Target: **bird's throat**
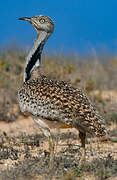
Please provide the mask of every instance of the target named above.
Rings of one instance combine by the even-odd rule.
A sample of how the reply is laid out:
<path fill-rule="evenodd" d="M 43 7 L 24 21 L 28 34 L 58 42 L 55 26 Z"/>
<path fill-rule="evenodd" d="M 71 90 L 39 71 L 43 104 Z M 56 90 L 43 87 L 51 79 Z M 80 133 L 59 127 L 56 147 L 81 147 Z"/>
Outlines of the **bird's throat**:
<path fill-rule="evenodd" d="M 43 31 L 38 33 L 40 34 L 38 35 L 36 41 L 35 39 L 34 45 L 32 49 L 29 53 L 26 60 L 26 64 L 24 74 L 24 82 L 26 82 L 31 78 L 31 74 L 32 70 L 36 67 L 36 68 L 39 67 L 40 69 L 41 65 L 41 55 L 44 45 L 49 37 L 51 35 L 47 33 L 48 32 Z"/>

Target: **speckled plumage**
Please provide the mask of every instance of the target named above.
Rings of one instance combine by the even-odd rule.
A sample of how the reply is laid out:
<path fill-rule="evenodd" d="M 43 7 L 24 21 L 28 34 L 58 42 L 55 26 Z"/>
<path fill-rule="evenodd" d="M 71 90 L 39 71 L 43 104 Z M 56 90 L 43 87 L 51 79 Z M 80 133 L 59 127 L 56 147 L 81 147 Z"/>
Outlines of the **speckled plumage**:
<path fill-rule="evenodd" d="M 54 29 L 54 24 L 51 19 L 46 16 L 41 15 L 36 17 L 28 18 L 21 18 L 19 19 L 29 21 L 33 25 L 37 32 L 37 38 L 35 42 L 34 41 L 34 46 L 27 57 L 26 61 L 26 65 L 24 73 L 24 83 L 18 92 L 18 100 L 20 108 L 23 113 L 29 113 L 49 140 L 50 156 L 50 168 L 54 167 L 53 166 L 54 154 L 54 143 L 53 138 L 51 132 L 51 128 L 71 128 L 73 127 L 79 130 L 79 136 L 81 140 L 82 153 L 81 162 L 85 161 L 85 141 L 86 133 L 94 134 L 97 136 L 105 136 L 107 132 L 104 124 L 104 120 L 99 114 L 88 98 L 81 89 L 73 87 L 72 85 L 63 81 L 59 81 L 50 79 L 43 74 L 41 68 L 41 53 L 44 45 L 47 40 L 52 33 Z"/>
<path fill-rule="evenodd" d="M 75 88 L 72 85 L 62 81 L 51 80 L 45 76 L 40 76 L 39 78 L 33 79 L 23 84 L 22 88 L 19 91 L 19 100 L 20 108 L 22 112 L 28 112 L 32 114 L 34 116 L 38 116 L 42 118 L 46 119 L 50 121 L 56 121 L 61 122 L 76 128 L 84 132 L 94 133 L 98 136 L 102 136 L 106 134 L 106 130 L 104 126 L 104 121 L 92 104 L 85 94 L 83 93 L 81 89 Z"/>

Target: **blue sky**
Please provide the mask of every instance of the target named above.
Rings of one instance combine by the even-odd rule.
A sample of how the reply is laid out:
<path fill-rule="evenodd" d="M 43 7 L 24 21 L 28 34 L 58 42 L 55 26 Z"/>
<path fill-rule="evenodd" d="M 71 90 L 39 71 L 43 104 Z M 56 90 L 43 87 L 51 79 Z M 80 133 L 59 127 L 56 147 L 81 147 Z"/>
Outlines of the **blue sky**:
<path fill-rule="evenodd" d="M 35 30 L 31 26 L 31 25 L 25 22 L 17 20 L 19 17 L 28 16 L 33 16 L 41 14 L 49 16 L 54 20 L 55 24 L 55 30 L 53 35 L 51 36 L 46 45 L 45 50 L 49 50 L 52 52 L 80 52 L 84 53 L 93 50 L 91 49 L 96 49 L 96 51 L 104 51 L 117 52 L 117 0 L 57 0 L 6 0 L 2 0 L 0 6 L 0 15 L 1 19 L 0 22 L 0 48 L 5 47 L 5 45 L 15 42 L 19 43 L 23 47 L 31 47 L 33 43 L 34 38 L 36 35 Z"/>

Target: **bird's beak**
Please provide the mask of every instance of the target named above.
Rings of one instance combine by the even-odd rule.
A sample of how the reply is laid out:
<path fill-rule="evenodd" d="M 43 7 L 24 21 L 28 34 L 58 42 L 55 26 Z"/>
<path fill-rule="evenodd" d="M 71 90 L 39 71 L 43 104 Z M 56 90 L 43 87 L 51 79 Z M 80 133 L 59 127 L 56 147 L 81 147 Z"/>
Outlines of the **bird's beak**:
<path fill-rule="evenodd" d="M 21 20 L 27 21 L 33 25 L 34 24 L 33 19 L 34 18 L 26 17 L 22 17 L 18 19 Z"/>
<path fill-rule="evenodd" d="M 22 17 L 20 18 L 19 19 L 19 20 L 23 20 L 31 22 L 31 18 L 27 17 Z"/>
<path fill-rule="evenodd" d="M 39 28 L 34 19 L 34 17 L 28 18 L 30 17 L 22 17 L 18 19 L 21 20 L 27 21 L 31 24 L 32 24 L 35 29 L 37 32 L 38 34 L 39 32 Z"/>

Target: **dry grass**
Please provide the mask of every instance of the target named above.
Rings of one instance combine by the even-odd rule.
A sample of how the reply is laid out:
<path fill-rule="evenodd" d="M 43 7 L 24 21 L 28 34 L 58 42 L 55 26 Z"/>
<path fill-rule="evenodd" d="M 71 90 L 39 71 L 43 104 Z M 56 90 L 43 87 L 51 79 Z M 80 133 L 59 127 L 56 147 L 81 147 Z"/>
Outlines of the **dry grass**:
<path fill-rule="evenodd" d="M 78 58 L 63 56 L 56 55 L 52 56 L 44 56 L 42 63 L 44 71 L 49 77 L 70 82 L 77 87 L 82 87 L 88 94 L 101 113 L 105 118 L 108 131 L 112 139 L 109 143 L 103 142 L 99 142 L 93 137 L 88 137 L 87 142 L 87 150 L 86 157 L 87 161 L 82 168 L 79 164 L 79 160 L 81 155 L 77 130 L 72 129 L 59 132 L 55 130 L 56 143 L 55 164 L 53 171 L 49 173 L 48 166 L 49 156 L 47 139 L 42 135 L 38 128 L 33 123 L 30 118 L 25 119 L 20 113 L 17 102 L 17 89 L 22 84 L 23 74 L 23 70 L 25 62 L 25 54 L 20 50 L 13 51 L 12 48 L 0 53 L 0 60 L 0 135 L 0 178 L 3 180 L 7 179 L 12 180 L 16 179 L 19 180 L 43 180 L 48 179 L 53 180 L 57 179 L 64 180 L 101 180 L 106 179 L 111 180 L 117 179 L 117 127 L 117 71 L 116 73 L 117 65 L 117 59 L 111 59 L 107 61 L 98 61 L 88 57 L 85 58 L 87 61 Z"/>
<path fill-rule="evenodd" d="M 79 161 L 81 156 L 80 146 L 79 145 L 80 143 L 77 130 L 73 129 L 69 130 L 62 130 L 58 133 L 55 129 L 54 133 L 56 138 L 55 158 L 54 167 L 51 173 L 48 169 L 49 157 L 47 137 L 46 139 L 43 134 L 39 131 L 37 126 L 32 123 L 34 122 L 28 119 L 30 126 L 27 128 L 31 130 L 26 132 L 25 133 L 25 128 L 23 124 L 26 120 L 19 120 L 20 124 L 20 128 L 16 127 L 12 128 L 12 131 L 6 133 L 1 131 L 0 138 L 0 149 L 1 147 L 0 156 L 0 167 L 1 171 L 0 175 L 1 179 L 5 180 L 7 179 L 12 180 L 16 179 L 25 180 L 31 179 L 32 180 L 41 179 L 45 180 L 46 179 L 72 180 L 77 179 L 87 179 L 85 180 L 91 179 L 100 180 L 112 178 L 117 177 L 117 155 L 116 157 L 117 142 L 100 142 L 95 138 L 87 138 L 86 149 L 87 149 L 86 158 L 86 163 L 82 166 L 79 165 Z M 16 135 L 16 131 L 19 133 Z"/>

